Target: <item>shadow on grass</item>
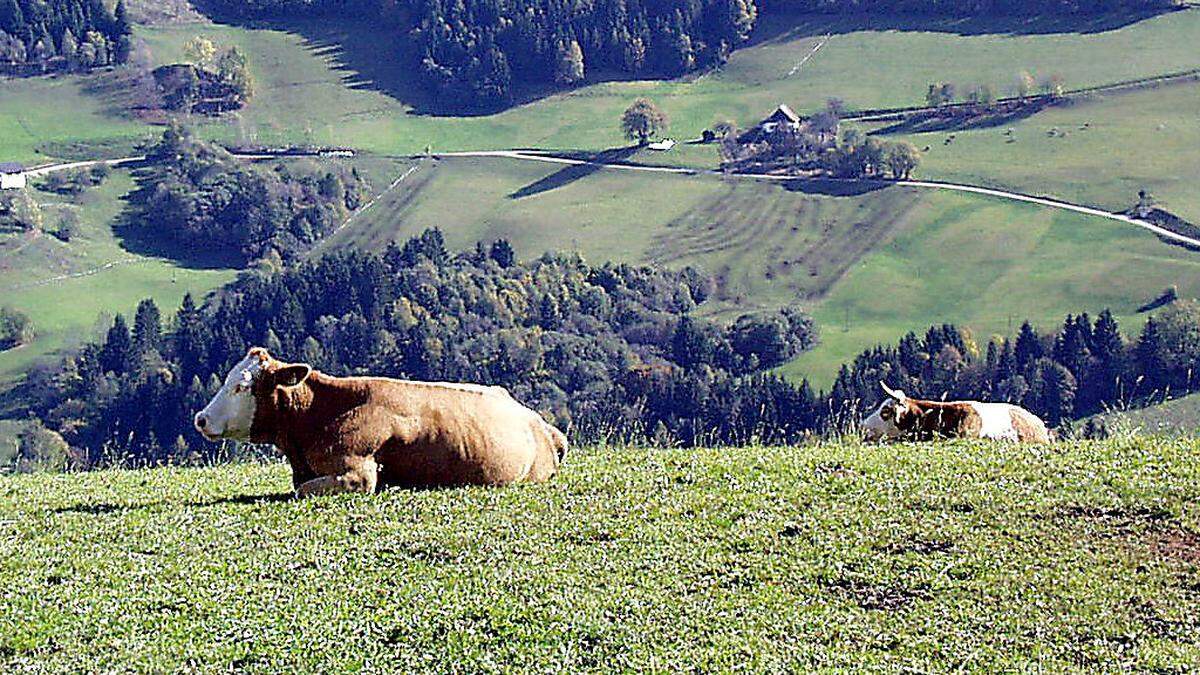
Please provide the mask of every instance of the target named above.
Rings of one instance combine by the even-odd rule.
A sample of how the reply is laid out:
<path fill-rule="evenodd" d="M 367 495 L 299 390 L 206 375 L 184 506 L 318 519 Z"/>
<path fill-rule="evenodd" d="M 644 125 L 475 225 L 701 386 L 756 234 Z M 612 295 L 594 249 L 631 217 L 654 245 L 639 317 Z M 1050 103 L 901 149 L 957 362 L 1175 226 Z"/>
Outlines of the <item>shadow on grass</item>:
<path fill-rule="evenodd" d="M 533 196 L 554 190 L 566 186 L 603 169 L 602 165 L 625 162 L 639 150 L 638 146 L 627 146 L 602 151 L 598 153 L 584 154 L 564 153 L 565 156 L 584 161 L 589 163 L 574 165 L 568 165 L 556 172 L 510 193 L 508 197 L 515 200 Z"/>
<path fill-rule="evenodd" d="M 180 502 L 179 506 L 190 507 L 204 507 L 224 505 L 259 505 L 291 501 L 294 497 L 292 492 L 251 495 L 239 495 L 199 501 Z M 74 513 L 97 515 L 137 511 L 163 506 L 173 502 L 164 501 L 128 504 L 92 503 L 76 504 L 52 510 L 57 514 Z"/>
<path fill-rule="evenodd" d="M 113 226 L 113 230 L 122 248 L 136 255 L 168 259 L 188 269 L 241 269 L 246 266 L 244 258 L 236 251 L 232 251 L 225 247 L 198 244 L 188 240 L 180 240 L 163 234 L 139 208 L 139 204 L 149 197 L 149 193 L 154 190 L 153 173 L 150 167 L 143 165 L 131 172 L 137 187 L 123 198 L 125 205 Z"/>
<path fill-rule="evenodd" d="M 872 131 L 869 135 L 883 135 L 940 132 L 992 128 L 1015 123 L 1036 115 L 1046 109 L 1063 103 L 1061 99 L 1057 100 L 1046 99 L 1027 102 L 1017 107 L 994 111 L 982 111 L 975 113 L 954 114 L 954 112 L 913 115 L 902 121 Z"/>
<path fill-rule="evenodd" d="M 863 13 L 816 14 L 808 13 L 788 13 L 761 17 L 747 46 L 820 36 L 872 31 L 936 32 L 966 36 L 1001 35 L 1095 34 L 1117 30 L 1162 15 L 1187 9 L 1164 7 L 1156 9 L 1088 15 L 1072 14 L 1051 15 L 971 16 L 945 17 L 910 14 L 878 15 Z"/>
<path fill-rule="evenodd" d="M 889 181 L 862 179 L 801 178 L 781 182 L 782 187 L 791 192 L 799 192 L 807 194 L 817 194 L 827 196 L 841 197 L 858 196 L 885 189 L 894 185 Z"/>

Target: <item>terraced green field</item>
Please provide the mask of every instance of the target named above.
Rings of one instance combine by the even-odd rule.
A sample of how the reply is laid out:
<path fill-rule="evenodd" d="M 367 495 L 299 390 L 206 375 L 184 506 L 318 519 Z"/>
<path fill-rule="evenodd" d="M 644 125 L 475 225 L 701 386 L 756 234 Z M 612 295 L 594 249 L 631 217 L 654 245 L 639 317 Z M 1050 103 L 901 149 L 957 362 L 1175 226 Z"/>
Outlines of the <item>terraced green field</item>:
<path fill-rule="evenodd" d="M 589 449 L 574 452 L 551 483 L 510 488 L 402 491 L 290 501 L 287 469 L 279 464 L 0 477 L 0 572 L 0 668 L 7 672 L 139 671 L 143 672 L 546 671 L 852 671 L 1189 671 L 1200 659 L 1198 466 L 1196 441 L 1137 440 L 1063 445 L 1052 449 L 964 443 L 885 446 L 830 444 L 803 447 L 696 450 Z"/>

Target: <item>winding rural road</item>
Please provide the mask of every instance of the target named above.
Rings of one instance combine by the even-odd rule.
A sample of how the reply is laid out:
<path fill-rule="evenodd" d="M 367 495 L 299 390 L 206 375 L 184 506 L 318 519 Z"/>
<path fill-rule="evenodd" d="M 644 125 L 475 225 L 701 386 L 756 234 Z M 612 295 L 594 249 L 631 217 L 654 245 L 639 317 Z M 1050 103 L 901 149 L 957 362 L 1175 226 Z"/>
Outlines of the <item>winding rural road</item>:
<path fill-rule="evenodd" d="M 889 185 L 975 194 L 1026 203 L 1104 218 L 1141 228 L 1169 240 L 1200 249 L 1200 240 L 1177 233 L 1149 222 L 1118 213 L 1056 199 L 980 186 L 937 181 L 899 180 L 885 182 Z M 526 150 L 495 150 L 491 151 L 464 151 L 436 153 L 434 158 L 453 157 L 501 158 L 574 166 L 589 166 L 609 170 L 671 174 L 687 176 L 710 175 L 743 179 L 785 182 L 798 180 L 791 176 L 755 173 L 729 173 L 713 170 L 616 163 L 606 163 L 563 157 Z M 145 155 L 114 159 L 82 161 L 36 167 L 25 172 L 28 177 L 36 177 L 59 171 L 91 167 L 100 164 L 118 166 L 146 161 Z M 396 187 L 417 169 L 411 168 L 389 186 L 380 196 Z M 235 154 L 239 157 L 252 160 L 278 158 L 278 155 Z M 378 196 L 340 225 L 339 230 L 376 202 Z M 854 179 L 845 179 L 849 182 L 861 182 Z"/>

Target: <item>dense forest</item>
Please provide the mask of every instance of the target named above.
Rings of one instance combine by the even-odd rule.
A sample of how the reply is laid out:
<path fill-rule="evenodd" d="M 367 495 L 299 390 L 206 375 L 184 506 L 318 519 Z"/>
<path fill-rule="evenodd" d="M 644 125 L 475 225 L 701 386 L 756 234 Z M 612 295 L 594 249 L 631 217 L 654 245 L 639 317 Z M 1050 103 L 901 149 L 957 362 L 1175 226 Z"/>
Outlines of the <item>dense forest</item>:
<path fill-rule="evenodd" d="M 141 173 L 139 189 L 131 195 L 127 224 L 137 235 L 186 245 L 186 250 L 236 251 L 247 261 L 278 256 L 283 261 L 291 261 L 341 224 L 362 202 L 367 188 L 355 169 L 319 168 L 301 163 L 280 163 L 268 168 L 236 159 L 221 147 L 194 138 L 188 130 L 174 123 L 164 133 L 160 142 L 148 151 L 149 164 Z"/>
<path fill-rule="evenodd" d="M 64 68 L 75 69 L 119 64 L 127 61 L 130 55 L 132 26 L 127 13 L 124 0 L 119 0 L 112 12 L 103 0 L 0 0 L 0 67 L 13 74 L 29 74 Z"/>
<path fill-rule="evenodd" d="M 792 310 L 742 317 L 724 327 L 689 316 L 708 299 L 714 282 L 690 269 L 677 271 L 609 264 L 591 267 L 576 256 L 550 255 L 519 263 L 503 239 L 461 254 L 447 251 L 439 231 L 431 230 L 381 254 L 339 253 L 280 272 L 250 271 L 198 307 L 188 296 L 169 325 L 151 300 L 142 301 L 130 321 L 116 316 L 104 339 L 87 345 L 55 366 L 32 370 L 23 388 L 31 414 L 73 446 L 75 461 L 84 466 L 217 460 L 225 456 L 223 446 L 206 443 L 191 429 L 191 416 L 215 393 L 225 372 L 253 345 L 264 345 L 281 358 L 306 362 L 334 375 L 367 373 L 419 379 L 497 383 L 571 432 L 577 442 L 613 441 L 687 445 L 797 442 L 811 434 L 847 429 L 880 399 L 880 380 L 922 397 L 1009 401 L 1023 404 L 1057 427 L 1109 407 L 1139 405 L 1200 389 L 1200 304 L 1176 300 L 1146 321 L 1136 339 L 1125 338 L 1112 314 L 1068 316 L 1058 330 L 1042 335 L 1026 322 L 1014 338 L 978 345 L 968 331 L 946 324 L 867 351 L 842 368 L 830 393 L 815 394 L 805 382 L 792 383 L 768 372 L 816 343 L 816 329 L 808 316 Z"/>

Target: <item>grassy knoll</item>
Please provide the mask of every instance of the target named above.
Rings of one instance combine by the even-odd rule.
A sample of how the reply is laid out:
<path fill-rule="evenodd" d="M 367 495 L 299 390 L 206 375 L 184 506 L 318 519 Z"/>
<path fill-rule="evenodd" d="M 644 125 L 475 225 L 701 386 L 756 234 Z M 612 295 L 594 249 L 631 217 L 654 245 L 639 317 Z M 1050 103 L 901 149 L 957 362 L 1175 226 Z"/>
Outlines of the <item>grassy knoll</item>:
<path fill-rule="evenodd" d="M 1102 418 L 1111 433 L 1133 432 L 1150 434 L 1189 437 L 1195 436 L 1200 429 L 1200 394 L 1193 394 L 1155 405 L 1136 409 L 1107 412 L 1096 417 Z"/>
<path fill-rule="evenodd" d="M 673 135 L 687 139 L 722 118 L 750 124 L 784 101 L 803 111 L 819 107 L 828 96 L 840 96 L 855 108 L 919 104 L 929 81 L 988 82 L 1003 92 L 1021 70 L 1063 74 L 1069 86 L 1088 86 L 1198 66 L 1190 40 L 1200 29 L 1200 10 L 1189 10 L 1133 22 L 1055 27 L 1006 23 L 975 25 L 930 20 L 902 25 L 876 19 L 824 17 L 781 17 L 761 25 L 753 44 L 738 51 L 721 71 L 671 81 L 604 82 L 544 98 L 492 115 L 456 118 L 424 113 L 423 96 L 404 63 L 379 55 L 392 53 L 395 37 L 370 26 L 326 21 L 250 27 L 213 24 L 209 21 L 137 27 L 137 35 L 149 44 L 156 64 L 182 59 L 182 45 L 195 34 L 204 34 L 223 45 L 239 45 L 248 55 L 259 93 L 246 110 L 220 121 L 202 120 L 210 137 L 268 142 L 313 142 L 346 145 L 382 152 L 416 152 L 429 145 L 439 150 L 519 147 L 604 148 L 621 144 L 617 121 L 621 111 L 637 95 L 653 96 L 673 118 Z M 31 156 L 34 147 L 68 128 L 71 138 L 98 141 L 137 134 L 144 127 L 105 107 L 114 97 L 103 94 L 81 104 L 79 121 L 64 116 L 81 90 L 80 77 L 70 76 L 34 85 L 2 81 L 0 90 L 30 128 L 1 136 L 0 152 L 17 157 Z M 793 67 L 828 35 L 830 40 L 797 71 Z"/>
<path fill-rule="evenodd" d="M 121 197 L 134 187 L 128 171 L 116 170 L 102 186 L 90 189 L 73 198 L 37 191 L 33 194 L 43 208 L 46 231 L 54 230 L 61 215 L 69 210 L 78 216 L 77 233 L 66 243 L 45 232 L 0 235 L 0 283 L 5 303 L 24 311 L 32 318 L 38 335 L 31 345 L 0 353 L 0 380 L 10 381 L 35 360 L 91 337 L 100 314 L 130 313 L 140 299 L 152 296 L 165 313 L 173 310 L 187 291 L 199 297 L 232 278 L 232 270 L 189 269 L 167 260 L 134 255 L 122 247 L 111 226 L 123 204 Z"/>
<path fill-rule="evenodd" d="M 922 176 L 962 182 L 998 186 L 1119 210 L 1136 203 L 1138 189 L 1148 188 L 1165 207 L 1194 222 L 1200 222 L 1200 196 L 1195 187 L 1200 165 L 1200 81 L 1132 92 L 1095 96 L 1066 107 L 1054 108 L 1022 121 L 993 128 L 918 134 L 906 137 L 919 147 L 928 146 L 920 171 Z M 951 134 L 955 137 L 948 146 L 945 141 Z"/>
<path fill-rule="evenodd" d="M 1200 659 L 1200 628 L 1194 611 L 1199 583 L 1196 443 L 1137 439 L 1042 449 L 959 443 L 882 447 L 830 444 L 810 447 L 697 450 L 612 449 L 576 452 L 560 476 L 547 485 L 286 500 L 289 479 L 283 465 L 0 477 L 0 562 L 6 597 L 0 608 L 0 662 L 7 672 L 97 670 L 226 672 L 333 671 L 727 670 L 894 669 L 931 670 L 1186 670 Z"/>
<path fill-rule="evenodd" d="M 1184 297 L 1200 296 L 1200 256 L 1163 244 L 1150 234 L 1112 221 L 976 196 L 893 188 L 847 197 L 808 194 L 765 183 L 557 167 L 509 160 L 457 158 L 422 162 L 419 169 L 329 243 L 375 249 L 433 226 L 442 227 L 453 247 L 470 247 L 475 241 L 507 237 L 525 258 L 550 250 L 579 250 L 589 259 L 696 266 L 721 279 L 717 302 L 709 311 L 722 315 L 792 304 L 813 312 L 822 327 L 822 345 L 784 370 L 828 385 L 838 366 L 862 349 L 941 321 L 970 326 L 982 340 L 1028 318 L 1048 325 L 1069 312 L 1097 312 L 1108 306 L 1122 318 L 1175 283 Z"/>
<path fill-rule="evenodd" d="M 116 156 L 111 151 L 111 145 L 126 150 L 153 132 L 148 127 L 130 119 L 108 105 L 103 97 L 94 94 L 92 85 L 111 75 L 102 73 L 94 75 L 78 75 L 17 79 L 0 79 L 0 161 L 16 161 L 31 166 L 48 163 L 54 158 L 75 157 L 69 147 L 83 143 L 94 150 L 94 156 L 103 157 Z"/>

